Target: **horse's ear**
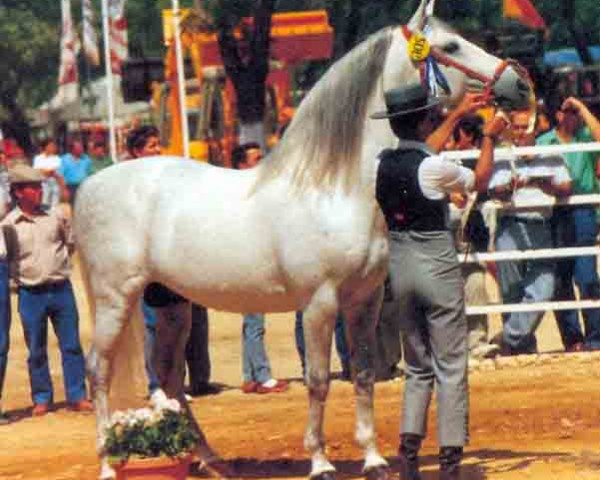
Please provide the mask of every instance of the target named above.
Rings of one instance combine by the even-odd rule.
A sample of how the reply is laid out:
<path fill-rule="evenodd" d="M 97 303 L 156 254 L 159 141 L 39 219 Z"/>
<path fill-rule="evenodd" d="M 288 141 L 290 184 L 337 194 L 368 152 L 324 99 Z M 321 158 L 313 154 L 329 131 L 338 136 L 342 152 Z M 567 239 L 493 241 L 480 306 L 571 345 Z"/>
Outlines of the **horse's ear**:
<path fill-rule="evenodd" d="M 433 15 L 435 4 L 435 0 L 422 0 L 419 6 L 411 19 L 408 24 L 409 29 L 414 31 L 418 31 L 423 29 L 426 24 L 427 18 Z"/>

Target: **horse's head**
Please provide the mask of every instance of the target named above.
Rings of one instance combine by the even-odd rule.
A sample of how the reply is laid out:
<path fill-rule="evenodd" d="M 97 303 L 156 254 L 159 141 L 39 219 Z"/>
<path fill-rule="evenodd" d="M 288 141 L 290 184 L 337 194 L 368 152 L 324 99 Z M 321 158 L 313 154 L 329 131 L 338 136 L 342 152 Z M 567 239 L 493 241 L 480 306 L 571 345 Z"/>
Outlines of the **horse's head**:
<path fill-rule="evenodd" d="M 481 90 L 489 97 L 493 97 L 500 106 L 506 108 L 523 108 L 529 105 L 532 90 L 527 71 L 515 62 L 510 60 L 506 61 L 489 54 L 474 44 L 469 42 L 445 24 L 433 17 L 434 0 L 422 0 L 419 7 L 408 24 L 400 28 L 397 34 L 401 39 L 393 43 L 399 48 L 404 49 L 404 58 L 408 55 L 414 67 L 413 77 L 420 76 L 422 81 L 428 83 L 431 88 L 436 90 L 450 104 L 455 104 L 463 95 L 468 85 Z M 386 84 L 384 76 L 384 87 L 389 88 Z"/>

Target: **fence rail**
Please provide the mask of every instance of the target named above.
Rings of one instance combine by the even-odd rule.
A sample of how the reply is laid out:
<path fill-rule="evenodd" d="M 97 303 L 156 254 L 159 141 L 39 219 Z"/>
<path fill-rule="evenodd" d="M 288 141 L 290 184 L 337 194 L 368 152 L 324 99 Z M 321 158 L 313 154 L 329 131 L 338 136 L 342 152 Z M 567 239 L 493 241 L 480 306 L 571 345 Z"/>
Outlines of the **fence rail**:
<path fill-rule="evenodd" d="M 481 252 L 457 255 L 460 262 L 480 262 L 560 258 L 570 258 L 579 256 L 600 255 L 600 247 L 591 246 L 589 247 L 575 247 L 555 249 L 539 249 L 515 251 L 491 252 L 487 253 Z M 553 311 L 561 310 L 600 308 L 600 300 L 577 300 L 573 301 L 561 301 L 509 304 L 472 305 L 466 307 L 466 315 L 474 315 L 501 313 Z M 511 159 L 517 156 L 532 155 L 548 155 L 575 152 L 591 152 L 600 151 L 600 142 L 588 143 L 541 146 L 498 148 L 494 151 L 495 159 Z M 488 206 L 500 210 L 511 211 L 562 205 L 571 206 L 600 204 L 600 195 L 596 194 L 578 195 L 561 198 L 554 198 L 533 202 L 521 202 L 517 203 L 492 201 L 487 202 Z M 478 158 L 480 150 L 466 150 L 464 151 L 453 151 L 441 152 L 445 159 L 460 160 Z"/>

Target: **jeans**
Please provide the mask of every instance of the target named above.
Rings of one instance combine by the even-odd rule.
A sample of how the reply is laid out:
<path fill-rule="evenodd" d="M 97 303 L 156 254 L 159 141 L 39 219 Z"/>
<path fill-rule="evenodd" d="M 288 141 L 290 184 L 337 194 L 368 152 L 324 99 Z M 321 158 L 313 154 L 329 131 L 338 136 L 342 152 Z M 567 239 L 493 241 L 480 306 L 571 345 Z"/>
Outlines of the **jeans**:
<path fill-rule="evenodd" d="M 575 300 L 573 281 L 577 284 L 582 299 L 600 299 L 600 285 L 597 268 L 597 260 L 595 256 L 582 256 L 584 257 L 567 258 L 557 262 L 557 286 L 555 296 L 557 301 Z M 594 246 L 596 242 L 597 227 L 595 209 L 588 207 L 569 208 L 557 209 L 554 216 L 555 246 L 560 247 L 571 247 Z M 556 315 L 565 347 L 567 348 L 578 342 L 585 342 L 586 346 L 596 349 L 600 348 L 600 309 L 584 309 L 583 314 L 585 333 L 585 339 L 579 323 L 578 310 L 567 310 L 557 311 Z"/>
<path fill-rule="evenodd" d="M 51 321 L 58 340 L 61 353 L 64 385 L 67 402 L 73 403 L 86 398 L 85 375 L 85 365 L 79 335 L 79 319 L 71 282 L 67 280 L 61 283 L 29 287 L 18 287 L 18 306 L 22 321 L 25 338 L 29 351 L 28 364 L 32 397 L 34 404 L 49 403 L 53 402 L 53 390 L 48 363 L 47 351 L 48 317 Z"/>
<path fill-rule="evenodd" d="M 554 294 L 555 280 L 554 266 L 552 262 L 541 260 L 525 260 L 521 261 L 498 261 L 497 265 L 502 296 L 504 303 L 532 303 L 550 300 Z M 544 221 L 514 219 L 514 217 L 505 217 L 500 220 L 500 224 L 497 232 L 496 247 L 498 251 L 552 248 L 550 224 Z M 538 350 L 535 334 L 544 312 L 515 312 L 503 314 L 503 342 L 513 354 L 522 353 L 534 353 Z"/>
<path fill-rule="evenodd" d="M 271 370 L 269 360 L 265 349 L 264 340 L 265 331 L 264 322 L 264 314 L 260 313 L 246 313 L 243 317 L 242 344 L 242 366 L 244 383 L 253 381 L 263 384 L 272 378 Z"/>
<path fill-rule="evenodd" d="M 154 310 L 144 301 L 142 301 L 142 311 L 144 319 L 145 330 L 144 341 L 144 359 L 145 367 L 148 383 L 148 390 L 150 396 L 153 392 L 160 387 L 160 383 L 154 369 L 154 348 L 156 341 L 156 316 Z"/>
<path fill-rule="evenodd" d="M 335 325 L 335 342 L 336 348 L 342 369 L 342 375 L 349 378 L 350 372 L 350 355 L 346 341 L 345 332 L 344 319 L 342 314 L 338 312 Z M 305 368 L 306 364 L 305 359 L 305 342 L 303 324 L 303 311 L 296 311 L 295 330 L 295 335 L 296 347 L 301 361 L 303 376 L 305 375 Z"/>
<path fill-rule="evenodd" d="M 2 396 L 3 387 L 7 364 L 7 358 L 10 342 L 9 336 L 10 332 L 11 319 L 10 298 L 9 284 L 8 263 L 4 260 L 0 260 L 0 399 Z"/>

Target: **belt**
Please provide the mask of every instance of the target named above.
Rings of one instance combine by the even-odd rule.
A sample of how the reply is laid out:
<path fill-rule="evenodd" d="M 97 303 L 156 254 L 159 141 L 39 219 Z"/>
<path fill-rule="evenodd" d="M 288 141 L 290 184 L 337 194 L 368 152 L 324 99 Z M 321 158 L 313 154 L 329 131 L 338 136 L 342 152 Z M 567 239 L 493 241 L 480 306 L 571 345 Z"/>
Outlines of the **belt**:
<path fill-rule="evenodd" d="M 46 283 L 38 285 L 31 285 L 33 286 L 25 285 L 19 285 L 19 288 L 27 291 L 33 293 L 40 293 L 57 290 L 65 286 L 70 280 L 61 280 L 61 281 Z"/>

